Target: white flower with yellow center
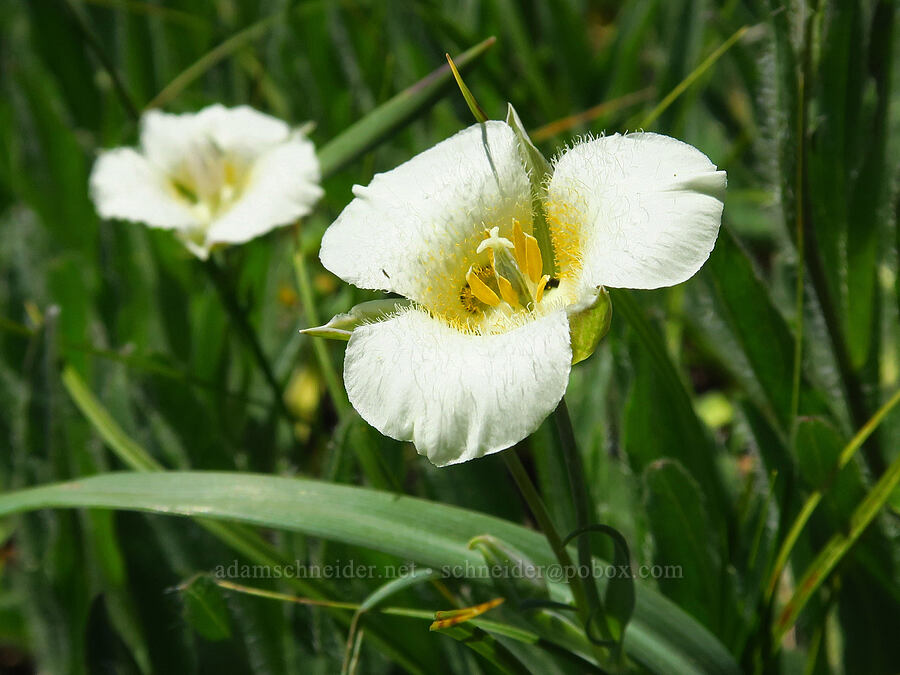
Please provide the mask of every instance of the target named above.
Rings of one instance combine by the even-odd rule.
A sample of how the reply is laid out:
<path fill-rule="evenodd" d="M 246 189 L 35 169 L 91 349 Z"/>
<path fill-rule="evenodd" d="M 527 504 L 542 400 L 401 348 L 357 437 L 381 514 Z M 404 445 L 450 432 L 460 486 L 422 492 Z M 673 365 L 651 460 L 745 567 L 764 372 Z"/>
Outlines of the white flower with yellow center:
<path fill-rule="evenodd" d="M 391 291 L 412 301 L 374 321 L 354 326 L 346 351 L 344 378 L 350 401 L 362 417 L 387 436 L 410 441 L 437 466 L 458 463 L 508 448 L 532 433 L 555 408 L 566 390 L 573 354 L 570 339 L 570 318 L 594 304 L 602 287 L 649 289 L 681 283 L 697 272 L 713 249 L 720 224 L 726 178 L 699 150 L 677 140 L 652 133 L 607 136 L 584 141 L 560 155 L 538 194 L 552 243 L 555 272 L 538 245 L 525 145 L 507 123 L 491 121 L 466 129 L 389 172 L 375 176 L 367 187 L 354 187 L 355 198 L 324 234 L 320 255 L 325 268 L 358 287 Z"/>
<path fill-rule="evenodd" d="M 245 106 L 230 109 L 214 104 L 198 112 L 178 115 L 149 110 L 141 119 L 140 149 L 118 148 L 102 152 L 94 166 L 90 180 L 91 195 L 101 216 L 145 223 L 149 226 L 174 230 L 191 252 L 204 260 L 214 246 L 245 242 L 309 213 L 315 202 L 322 196 L 319 167 L 312 142 L 300 131 L 294 131 L 284 122 Z"/>

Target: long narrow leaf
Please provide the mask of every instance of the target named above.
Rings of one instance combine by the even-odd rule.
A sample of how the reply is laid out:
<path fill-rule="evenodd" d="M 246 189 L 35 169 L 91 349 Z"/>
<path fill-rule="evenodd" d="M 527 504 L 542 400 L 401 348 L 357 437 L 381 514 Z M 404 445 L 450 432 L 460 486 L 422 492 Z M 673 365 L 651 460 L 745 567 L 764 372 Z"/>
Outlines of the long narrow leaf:
<path fill-rule="evenodd" d="M 322 176 L 326 177 L 336 172 L 400 129 L 425 108 L 436 100 L 455 82 L 449 64 L 445 64 L 421 80 L 378 107 L 321 148 L 318 154 Z M 466 72 L 497 40 L 491 36 L 455 58 L 454 62 L 460 72 Z"/>
<path fill-rule="evenodd" d="M 870 524 L 889 499 L 900 481 L 900 455 L 898 455 L 853 514 L 847 531 L 837 533 L 832 537 L 810 565 L 798 583 L 796 591 L 782 611 L 774 627 L 774 636 L 775 644 L 779 644 L 788 630 L 792 627 L 805 605 Z"/>
<path fill-rule="evenodd" d="M 541 534 L 497 518 L 472 511 L 385 492 L 309 480 L 236 473 L 203 472 L 105 473 L 76 481 L 13 492 L 0 496 L 0 516 L 49 507 L 86 507 L 137 510 L 229 520 L 303 532 L 307 534 L 383 551 L 453 576 L 471 577 L 480 582 L 490 581 L 481 556 L 466 545 L 473 537 L 489 533 L 514 545 L 540 565 L 551 566 L 555 560 Z M 740 672 L 731 655 L 707 630 L 645 584 L 638 583 L 635 613 L 626 635 L 625 650 L 633 658 L 655 672 L 732 673 Z"/>

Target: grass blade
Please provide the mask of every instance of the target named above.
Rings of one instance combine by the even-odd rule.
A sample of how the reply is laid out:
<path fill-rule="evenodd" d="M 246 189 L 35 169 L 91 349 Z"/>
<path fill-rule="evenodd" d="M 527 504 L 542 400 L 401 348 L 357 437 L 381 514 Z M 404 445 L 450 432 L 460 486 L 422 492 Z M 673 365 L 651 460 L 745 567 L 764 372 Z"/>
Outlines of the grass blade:
<path fill-rule="evenodd" d="M 699 65 L 667 95 L 663 99 L 641 122 L 637 127 L 644 129 L 649 127 L 662 115 L 675 100 L 682 94 L 701 76 L 710 68 L 749 30 L 749 26 L 743 26 L 734 33 Z"/>
<path fill-rule="evenodd" d="M 780 644 L 786 633 L 794 624 L 803 608 L 812 596 L 857 540 L 887 502 L 900 480 L 900 455 L 898 455 L 853 514 L 847 531 L 838 533 L 833 536 L 809 566 L 798 583 L 797 589 L 777 619 L 773 631 L 775 645 Z"/>
<path fill-rule="evenodd" d="M 555 563 L 550 550 L 541 534 L 485 514 L 396 494 L 311 480 L 238 473 L 202 472 L 107 473 L 67 483 L 49 485 L 0 495 L 0 516 L 49 507 L 122 509 L 238 521 L 254 525 L 285 529 L 387 552 L 449 574 L 467 576 L 486 584 L 490 578 L 480 554 L 468 548 L 469 540 L 486 532 L 512 544 L 541 566 Z M 625 649 L 630 656 L 655 672 L 738 673 L 738 667 L 726 648 L 694 620 L 643 583 L 638 583 L 635 612 L 626 634 Z"/>
<path fill-rule="evenodd" d="M 823 498 L 823 489 L 818 489 L 811 493 L 804 504 L 781 545 L 772 570 L 767 587 L 767 596 L 771 597 L 792 550 L 803 529 L 814 511 Z M 900 389 L 875 413 L 875 414 L 851 440 L 843 449 L 833 473 L 835 474 L 845 467 L 866 440 L 875 430 L 884 418 L 900 401 Z"/>
<path fill-rule="evenodd" d="M 400 129 L 425 108 L 436 100 L 450 87 L 454 80 L 449 64 L 445 64 L 418 82 L 381 105 L 319 149 L 318 156 L 323 177 L 329 176 L 342 168 Z M 454 59 L 460 72 L 466 72 L 497 40 L 491 36 Z"/>

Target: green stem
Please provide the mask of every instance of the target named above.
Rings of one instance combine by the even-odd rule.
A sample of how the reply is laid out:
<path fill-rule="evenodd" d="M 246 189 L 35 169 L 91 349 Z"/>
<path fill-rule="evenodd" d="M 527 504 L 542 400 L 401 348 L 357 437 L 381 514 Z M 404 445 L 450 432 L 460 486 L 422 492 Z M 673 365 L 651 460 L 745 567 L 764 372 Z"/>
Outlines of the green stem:
<path fill-rule="evenodd" d="M 792 433 L 795 429 L 799 412 L 803 352 L 804 308 L 804 278 L 805 260 L 804 209 L 801 205 L 797 207 L 795 220 L 797 260 L 797 276 L 795 290 L 795 319 L 796 329 L 792 381 L 791 407 L 789 413 L 789 421 Z M 806 111 L 805 72 L 801 70 L 798 80 L 798 118 L 797 129 L 798 147 L 797 168 L 795 182 L 796 192 L 802 205 L 803 198 L 805 161 L 805 121 Z"/>
<path fill-rule="evenodd" d="M 281 414 L 287 422 L 292 423 L 293 417 L 285 403 L 282 387 L 277 380 L 255 332 L 248 320 L 245 310 L 241 306 L 225 271 L 214 259 L 210 258 L 203 265 L 204 269 L 215 287 L 221 301 L 231 320 L 238 330 L 242 338 L 251 351 L 262 373 L 272 392 L 275 404 Z"/>
<path fill-rule="evenodd" d="M 313 339 L 312 344 L 322 376 L 339 417 L 343 417 L 352 409 L 336 372 L 324 341 L 319 339 Z M 321 323 L 316 309 L 316 303 L 309 270 L 303 252 L 298 245 L 293 257 L 294 270 L 302 306 L 306 321 L 309 326 L 317 326 Z"/>
<path fill-rule="evenodd" d="M 374 487 L 394 491 L 402 491 L 400 486 L 390 473 L 384 468 L 377 449 L 371 441 L 368 433 L 357 433 L 355 442 L 351 444 L 361 468 L 366 477 Z M 349 423 L 351 417 L 356 415 L 346 395 L 323 340 L 313 338 L 312 342 L 314 353 L 331 399 L 340 420 L 345 423 Z M 320 325 L 319 317 L 316 311 L 316 301 L 309 270 L 298 238 L 293 259 L 294 271 L 306 321 L 309 326 Z"/>
<path fill-rule="evenodd" d="M 571 421 L 565 399 L 563 398 L 554 412 L 552 418 L 565 463 L 575 508 L 577 530 L 583 533 L 577 537 L 577 548 L 580 569 L 593 570 L 590 538 L 585 534 L 592 523 L 591 512 L 592 512 L 590 496 L 584 478 L 585 473 L 581 456 L 578 450 Z M 585 592 L 590 614 L 597 614 L 597 621 L 605 639 L 612 639 L 603 611 L 602 605 L 592 574 L 585 581 Z"/>
<path fill-rule="evenodd" d="M 839 304 L 832 291 L 820 253 L 815 224 L 812 217 L 812 206 L 806 157 L 808 152 L 806 98 L 815 84 L 812 77 L 813 22 L 821 4 L 817 1 L 811 4 L 805 28 L 800 64 L 797 75 L 797 128 L 799 135 L 797 142 L 797 162 L 796 177 L 799 181 L 796 207 L 798 227 L 802 227 L 802 237 L 798 237 L 797 245 L 803 245 L 803 250 L 798 252 L 798 264 L 802 265 L 805 260 L 806 271 L 820 308 L 846 398 L 852 426 L 858 428 L 865 424 L 869 416 L 869 406 L 859 374 L 853 365 L 848 344 L 841 322 Z M 887 467 L 877 438 L 873 438 L 863 450 L 863 456 L 869 468 L 875 476 L 881 476 Z M 796 338 L 799 342 L 803 336 L 799 332 Z"/>
<path fill-rule="evenodd" d="M 511 448 L 501 454 L 522 495 L 550 546 L 559 564 L 566 570 L 573 570 L 573 563 L 558 532 L 555 527 L 544 503 L 520 459 L 515 448 Z M 570 579 L 570 586 L 578 615 L 586 627 L 590 614 L 584 589 L 583 581 L 578 574 L 567 575 Z"/>

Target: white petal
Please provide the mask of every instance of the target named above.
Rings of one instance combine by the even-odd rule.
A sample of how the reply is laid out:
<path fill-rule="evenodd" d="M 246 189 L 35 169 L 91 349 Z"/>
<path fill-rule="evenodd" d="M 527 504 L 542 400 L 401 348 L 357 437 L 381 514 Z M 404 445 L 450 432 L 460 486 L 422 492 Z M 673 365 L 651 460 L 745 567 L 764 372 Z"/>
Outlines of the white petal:
<path fill-rule="evenodd" d="M 581 238 L 582 285 L 649 289 L 677 284 L 693 276 L 707 259 L 715 243 L 721 220 L 726 175 L 696 148 L 675 139 L 652 133 L 636 133 L 598 138 L 573 147 L 558 160 L 548 189 L 548 213 Z"/>
<path fill-rule="evenodd" d="M 146 223 L 151 226 L 170 229 L 194 227 L 201 225 L 186 203 L 178 197 L 164 175 L 132 148 L 120 148 L 101 153 L 93 167 L 90 179 L 90 191 L 98 212 L 104 218 L 115 218 Z"/>
<path fill-rule="evenodd" d="M 528 177 L 519 154 L 514 133 L 506 123 L 491 121 L 481 125 L 473 125 L 388 172 L 376 175 L 368 187 L 354 186 L 355 198 L 326 232 L 322 242 L 320 257 L 325 267 L 348 282 L 363 288 L 392 290 L 435 310 L 442 299 L 433 297 L 434 293 L 455 294 L 465 284 L 466 258 L 472 256 L 483 237 L 486 226 L 498 225 L 505 231 L 516 217 L 530 232 L 531 206 Z"/>
<path fill-rule="evenodd" d="M 172 172 L 178 168 L 196 145 L 200 136 L 200 127 L 195 113 L 171 114 L 155 110 L 151 110 L 143 114 L 141 121 L 140 143 L 142 151 L 150 162 L 164 172 Z"/>
<path fill-rule="evenodd" d="M 228 108 L 216 103 L 196 113 L 170 114 L 152 110 L 144 114 L 141 121 L 141 146 L 149 160 L 165 171 L 175 171 L 192 153 L 208 152 L 207 146 L 211 143 L 217 148 L 249 161 L 290 137 L 290 127 L 283 121 L 259 112 L 247 106 Z"/>
<path fill-rule="evenodd" d="M 312 142 L 298 133 L 288 141 L 273 148 L 256 160 L 242 194 L 234 204 L 213 222 L 207 236 L 208 243 L 238 243 L 247 241 L 281 225 L 288 224 L 310 212 L 314 204 L 324 193 L 319 185 L 320 171 Z"/>
<path fill-rule="evenodd" d="M 197 113 L 197 125 L 207 133 L 219 148 L 242 156 L 253 157 L 272 147 L 287 141 L 291 133 L 289 125 L 283 121 L 255 110 L 247 105 L 229 108 L 217 104 L 208 107 Z"/>
<path fill-rule="evenodd" d="M 418 451 L 439 466 L 458 463 L 508 448 L 530 435 L 558 404 L 567 386 L 571 360 L 568 323 L 564 311 L 558 311 L 505 333 L 484 336 L 461 333 L 421 310 L 410 310 L 385 321 L 357 327 L 352 334 L 345 354 L 344 377 L 350 401 L 363 418 L 382 433 L 398 440 L 412 440 Z"/>

